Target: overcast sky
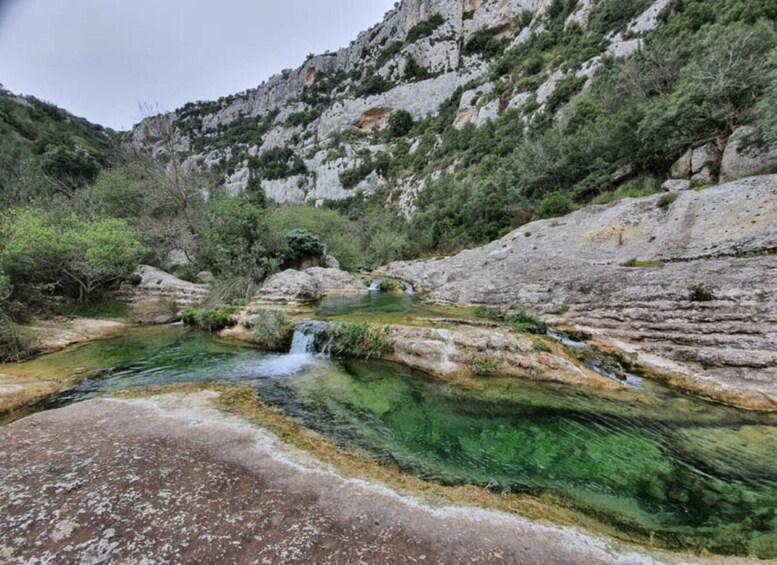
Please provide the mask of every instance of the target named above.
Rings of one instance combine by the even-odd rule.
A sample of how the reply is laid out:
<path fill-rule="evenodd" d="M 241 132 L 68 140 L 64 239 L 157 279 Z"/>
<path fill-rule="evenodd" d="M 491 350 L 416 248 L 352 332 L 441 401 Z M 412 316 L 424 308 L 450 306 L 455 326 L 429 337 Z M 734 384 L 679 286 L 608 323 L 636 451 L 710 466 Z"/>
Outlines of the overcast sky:
<path fill-rule="evenodd" d="M 158 103 L 162 110 L 173 110 L 189 101 L 210 99 L 252 88 L 284 68 L 295 68 L 303 62 L 306 55 L 345 47 L 360 32 L 379 22 L 396 0 L 0 0 L 0 83 L 13 92 L 35 95 L 76 114 L 115 129 L 127 129 L 139 119 L 138 103 Z"/>

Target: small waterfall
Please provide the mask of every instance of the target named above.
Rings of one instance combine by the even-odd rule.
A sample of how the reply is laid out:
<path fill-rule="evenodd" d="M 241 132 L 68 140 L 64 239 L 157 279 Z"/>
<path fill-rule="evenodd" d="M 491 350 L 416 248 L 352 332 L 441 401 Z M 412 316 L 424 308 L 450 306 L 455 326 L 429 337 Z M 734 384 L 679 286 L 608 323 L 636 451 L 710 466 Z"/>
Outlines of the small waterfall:
<path fill-rule="evenodd" d="M 371 283 L 368 289 L 369 292 L 380 292 L 383 279 L 376 279 L 371 282 Z"/>
<path fill-rule="evenodd" d="M 316 345 L 317 337 L 327 326 L 326 322 L 314 320 L 302 320 L 296 324 L 291 345 L 290 354 L 312 354 L 316 352 Z"/>
<path fill-rule="evenodd" d="M 402 282 L 405 290 L 405 294 L 409 296 L 415 296 L 415 292 L 412 285 L 409 283 L 405 281 Z"/>

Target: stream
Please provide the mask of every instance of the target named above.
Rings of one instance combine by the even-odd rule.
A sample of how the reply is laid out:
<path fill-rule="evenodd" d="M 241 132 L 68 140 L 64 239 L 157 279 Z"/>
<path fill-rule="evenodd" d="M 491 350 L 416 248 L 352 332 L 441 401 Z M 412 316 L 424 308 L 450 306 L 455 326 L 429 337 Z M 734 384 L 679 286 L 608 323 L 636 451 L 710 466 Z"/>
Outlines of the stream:
<path fill-rule="evenodd" d="M 79 381 L 73 388 L 48 400 L 37 409 L 48 409 L 135 387 L 194 382 L 213 382 L 254 386 L 263 400 L 304 426 L 315 430 L 344 448 L 357 447 L 420 478 L 445 484 L 475 484 L 498 493 L 530 493 L 581 512 L 636 539 L 656 541 L 664 546 L 729 554 L 777 557 L 777 415 L 738 410 L 679 393 L 654 383 L 649 393 L 635 389 L 601 395 L 578 388 L 495 377 L 452 385 L 399 365 L 384 362 L 331 359 L 314 353 L 313 331 L 297 331 L 290 354 L 272 354 L 183 327 L 132 328 L 120 337 L 86 344 L 16 365 L 0 366 L 0 371 L 42 378 L 52 374 L 68 375 Z M 349 307 L 344 303 L 323 304 L 333 318 Z M 424 308 L 409 297 L 398 308 Z"/>

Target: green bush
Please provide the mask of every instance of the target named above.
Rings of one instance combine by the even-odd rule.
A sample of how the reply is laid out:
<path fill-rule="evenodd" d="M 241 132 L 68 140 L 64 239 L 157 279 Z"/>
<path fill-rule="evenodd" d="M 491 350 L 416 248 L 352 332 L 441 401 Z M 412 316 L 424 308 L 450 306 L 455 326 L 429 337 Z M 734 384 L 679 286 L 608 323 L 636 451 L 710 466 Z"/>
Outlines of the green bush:
<path fill-rule="evenodd" d="M 332 354 L 363 358 L 368 358 L 385 355 L 391 351 L 391 345 L 387 338 L 388 328 L 375 326 L 365 323 L 331 323 L 323 333 L 326 339 L 330 341 L 330 350 Z"/>
<path fill-rule="evenodd" d="M 445 21 L 444 17 L 439 13 L 436 13 L 428 19 L 420 22 L 411 28 L 408 32 L 406 38 L 406 43 L 413 43 L 423 38 L 431 36 L 434 31 L 442 25 Z"/>
<path fill-rule="evenodd" d="M 258 178 L 270 180 L 287 178 L 296 175 L 307 173 L 307 167 L 299 156 L 289 147 L 284 146 L 270 149 L 262 153 L 257 157 L 249 160 L 249 168 Z"/>
<path fill-rule="evenodd" d="M 408 134 L 413 127 L 414 123 L 412 115 L 407 110 L 396 110 L 390 115 L 388 123 L 388 129 L 389 135 L 393 138 L 402 137 Z"/>
<path fill-rule="evenodd" d="M 668 210 L 671 205 L 676 201 L 678 197 L 678 193 L 668 193 L 661 196 L 657 202 L 657 207 L 663 210 Z"/>
<path fill-rule="evenodd" d="M 318 237 L 306 230 L 302 229 L 296 229 L 289 231 L 286 235 L 287 251 L 285 255 L 285 262 L 292 263 L 301 261 L 311 258 L 321 258 L 325 253 L 325 246 Z"/>
<path fill-rule="evenodd" d="M 234 325 L 235 323 L 233 316 L 240 308 L 232 305 L 224 305 L 216 308 L 208 308 L 188 307 L 182 311 L 182 320 L 186 324 L 208 332 L 215 332 Z"/>
<path fill-rule="evenodd" d="M 563 216 L 568 214 L 574 210 L 574 206 L 569 197 L 560 192 L 552 192 L 543 197 L 538 211 L 540 218 L 547 218 Z"/>
<path fill-rule="evenodd" d="M 2 226 L 1 240 L 5 242 L 0 252 L 0 266 L 14 286 L 19 289 L 33 285 L 50 285 L 82 300 L 86 300 L 112 283 L 130 274 L 137 266 L 145 251 L 136 234 L 124 220 L 112 219 L 86 220 L 73 215 L 58 221 L 53 216 L 32 208 L 25 210 L 15 210 L 5 217 Z"/>
<path fill-rule="evenodd" d="M 260 346 L 266 349 L 274 351 L 288 351 L 293 335 L 294 330 L 293 325 L 286 315 L 282 312 L 278 310 L 259 310 L 255 315 L 253 322 L 254 336 L 254 341 Z"/>
<path fill-rule="evenodd" d="M 473 311 L 476 316 L 494 320 L 506 323 L 510 325 L 519 332 L 544 335 L 548 328 L 546 323 L 539 318 L 528 313 L 523 309 L 512 311 L 508 311 L 498 308 L 479 306 Z"/>
<path fill-rule="evenodd" d="M 494 359 L 486 357 L 481 357 L 474 359 L 468 363 L 468 367 L 474 374 L 482 376 L 496 373 L 504 366 L 504 360 L 500 359 Z"/>

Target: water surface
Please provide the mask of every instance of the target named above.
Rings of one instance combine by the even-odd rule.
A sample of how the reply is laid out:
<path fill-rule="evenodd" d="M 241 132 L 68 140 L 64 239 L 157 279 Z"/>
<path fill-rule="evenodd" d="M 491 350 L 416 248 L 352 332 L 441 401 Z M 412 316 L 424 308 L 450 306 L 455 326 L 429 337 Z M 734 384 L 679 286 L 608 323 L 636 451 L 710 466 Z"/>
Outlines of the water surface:
<path fill-rule="evenodd" d="M 476 484 L 497 492 L 531 493 L 579 510 L 630 535 L 669 546 L 777 558 L 777 415 L 748 412 L 715 404 L 663 388 L 660 394 L 629 390 L 601 397 L 577 388 L 500 378 L 474 379 L 469 383 L 450 385 L 393 363 L 326 360 L 307 353 L 275 355 L 182 328 L 140 328 L 117 338 L 89 344 L 17 365 L 0 366 L 0 373 L 18 371 L 26 375 L 75 375 L 83 379 L 78 386 L 47 404 L 51 407 L 133 387 L 190 382 L 222 382 L 254 386 L 262 398 L 305 426 L 315 429 L 343 447 L 357 446 L 417 477 L 448 484 Z"/>

